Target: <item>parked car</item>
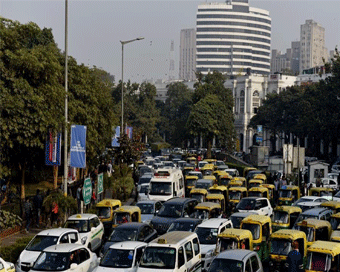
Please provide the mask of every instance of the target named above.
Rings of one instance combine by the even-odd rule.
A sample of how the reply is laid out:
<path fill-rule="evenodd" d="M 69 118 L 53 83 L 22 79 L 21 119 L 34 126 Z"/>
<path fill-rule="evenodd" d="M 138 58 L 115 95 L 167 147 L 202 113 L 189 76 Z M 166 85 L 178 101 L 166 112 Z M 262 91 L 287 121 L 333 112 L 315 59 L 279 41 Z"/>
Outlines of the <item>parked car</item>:
<path fill-rule="evenodd" d="M 60 244 L 58 245 L 50 246 L 44 249 L 40 254 L 30 271 L 32 272 L 47 271 L 59 271 L 70 272 L 68 271 L 77 272 L 92 272 L 98 264 L 98 259 L 95 253 L 92 253 L 88 248 L 83 245 L 77 244 Z"/>
<path fill-rule="evenodd" d="M 271 216 L 273 213 L 273 209 L 268 199 L 267 198 L 259 197 L 246 197 L 241 199 L 239 203 L 237 204 L 236 209 L 237 212 L 253 212 L 257 214 L 262 215 Z"/>
<path fill-rule="evenodd" d="M 167 232 L 176 231 L 185 231 L 194 232 L 197 226 L 202 223 L 202 219 L 190 218 L 178 218 L 171 224 Z"/>
<path fill-rule="evenodd" d="M 16 266 L 16 271 L 18 272 L 25 271 L 29 271 L 40 254 L 44 249 L 50 246 L 59 244 L 70 243 L 74 243 L 81 244 L 81 239 L 79 234 L 77 230 L 69 228 L 57 228 L 53 229 L 44 230 L 40 232 L 32 239 L 21 253 L 17 261 Z"/>
<path fill-rule="evenodd" d="M 159 211 L 162 206 L 162 204 L 160 201 L 152 200 L 143 200 L 145 201 L 141 201 L 137 202 L 136 206 L 137 206 L 140 208 L 141 212 L 141 222 L 146 223 L 150 223 L 151 219 L 156 215 L 157 215 Z"/>

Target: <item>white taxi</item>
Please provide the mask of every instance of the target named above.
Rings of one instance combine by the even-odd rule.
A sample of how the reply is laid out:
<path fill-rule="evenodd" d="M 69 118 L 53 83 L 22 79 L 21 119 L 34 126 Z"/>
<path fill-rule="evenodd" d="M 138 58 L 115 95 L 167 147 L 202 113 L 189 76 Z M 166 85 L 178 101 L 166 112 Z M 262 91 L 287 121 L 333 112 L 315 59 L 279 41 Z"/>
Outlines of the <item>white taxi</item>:
<path fill-rule="evenodd" d="M 98 259 L 95 253 L 93 253 L 87 248 L 83 245 L 77 244 L 58 244 L 60 245 L 51 246 L 42 251 L 33 266 L 30 271 L 32 272 L 39 271 L 63 271 L 70 272 L 68 271 L 79 272 L 92 272 L 98 265 Z"/>
<path fill-rule="evenodd" d="M 0 272 L 15 272 L 15 267 L 13 263 L 8 262 L 4 261 L 1 257 L 0 259 Z"/>
<path fill-rule="evenodd" d="M 81 238 L 81 243 L 87 247 L 92 251 L 96 251 L 100 248 L 102 244 L 102 240 L 104 232 L 104 227 L 102 223 L 99 219 L 97 215 L 93 214 L 77 214 L 69 217 L 66 222 L 64 226 L 66 228 L 70 228 L 78 230 Z"/>
<path fill-rule="evenodd" d="M 40 254 L 44 249 L 50 246 L 58 244 L 69 243 L 74 243 L 81 244 L 80 236 L 77 230 L 66 228 L 56 228 L 54 229 L 50 229 L 39 232 L 28 244 L 25 249 L 21 253 L 16 264 L 16 271 L 18 272 L 25 271 L 29 271 Z"/>

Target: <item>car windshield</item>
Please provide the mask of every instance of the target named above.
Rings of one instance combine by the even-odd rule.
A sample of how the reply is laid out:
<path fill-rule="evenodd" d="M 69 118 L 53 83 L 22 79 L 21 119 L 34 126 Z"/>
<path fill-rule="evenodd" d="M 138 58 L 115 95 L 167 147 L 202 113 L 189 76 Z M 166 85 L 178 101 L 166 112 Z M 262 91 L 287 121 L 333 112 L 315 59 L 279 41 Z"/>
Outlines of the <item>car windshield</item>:
<path fill-rule="evenodd" d="M 300 214 L 297 220 L 296 221 L 296 222 L 300 222 L 306 219 L 319 219 L 318 216 L 314 216 L 306 214 Z"/>
<path fill-rule="evenodd" d="M 253 240 L 258 240 L 260 237 L 260 225 L 258 224 L 253 224 L 246 223 L 242 224 L 242 229 L 245 229 L 251 231 L 253 238 Z"/>
<path fill-rule="evenodd" d="M 218 230 L 217 228 L 208 228 L 198 227 L 196 231 L 197 234 L 200 242 L 200 244 L 216 244 L 217 240 Z"/>
<path fill-rule="evenodd" d="M 328 196 L 332 196 L 332 192 L 330 191 L 321 191 L 320 193 L 320 197 Z"/>
<path fill-rule="evenodd" d="M 42 251 L 49 246 L 57 244 L 58 238 L 57 236 L 48 236 L 38 235 L 33 238 L 33 239 L 28 245 L 26 248 L 26 250 L 33 251 Z"/>
<path fill-rule="evenodd" d="M 246 217 L 236 216 L 231 215 L 230 220 L 232 221 L 233 227 L 234 228 L 239 229 L 237 228 L 241 228 L 240 227 L 242 220 Z"/>
<path fill-rule="evenodd" d="M 196 179 L 187 179 L 186 182 L 186 186 L 195 186 L 195 183 Z"/>
<path fill-rule="evenodd" d="M 140 169 L 140 176 L 142 176 L 146 173 L 150 173 L 148 172 L 152 173 L 152 169 L 148 167 L 144 167 Z"/>
<path fill-rule="evenodd" d="M 291 243 L 289 240 L 279 239 L 275 239 L 275 238 L 271 240 L 270 254 L 281 255 L 285 255 L 286 257 L 291 250 L 292 250 Z"/>
<path fill-rule="evenodd" d="M 236 208 L 240 210 L 254 210 L 256 205 L 256 199 L 247 199 L 243 198 L 238 204 Z"/>
<path fill-rule="evenodd" d="M 197 199 L 196 200 L 200 203 L 204 202 L 204 195 L 200 194 L 193 194 L 192 193 L 191 198 Z"/>
<path fill-rule="evenodd" d="M 206 162 L 199 162 L 198 165 L 199 168 L 201 168 L 205 165 L 209 163 Z"/>
<path fill-rule="evenodd" d="M 141 203 L 137 203 L 136 205 L 140 208 L 141 212 L 141 214 L 154 214 L 155 210 L 154 212 L 154 206 L 153 204 Z"/>
<path fill-rule="evenodd" d="M 222 252 L 226 250 L 238 249 L 238 241 L 236 239 L 230 238 L 222 238 L 219 240 L 220 252 Z"/>
<path fill-rule="evenodd" d="M 69 269 L 70 263 L 70 253 L 54 252 L 42 252 L 39 256 L 35 263 L 34 262 L 33 270 L 44 271 L 63 271 Z"/>
<path fill-rule="evenodd" d="M 307 197 L 301 197 L 300 199 L 294 202 L 293 206 L 295 206 L 299 203 L 304 202 L 312 202 L 315 200 Z"/>
<path fill-rule="evenodd" d="M 333 230 L 339 229 L 338 228 L 338 227 L 340 223 L 340 218 L 336 218 L 332 217 L 330 220 L 330 224 L 331 224 Z"/>
<path fill-rule="evenodd" d="M 140 178 L 138 183 L 139 185 L 143 184 L 147 184 L 150 183 L 151 177 L 152 176 L 148 177 L 142 177 Z"/>
<path fill-rule="evenodd" d="M 314 240 L 314 229 L 311 227 L 301 226 L 297 225 L 296 228 L 298 230 L 303 231 L 306 235 L 307 241 L 309 242 L 313 242 Z"/>
<path fill-rule="evenodd" d="M 140 191 L 139 193 L 142 194 L 147 194 L 149 187 L 149 185 L 145 185 L 147 186 L 141 186 Z"/>
<path fill-rule="evenodd" d="M 145 268 L 173 269 L 175 268 L 176 258 L 176 249 L 174 248 L 162 247 L 147 247 L 144 252 L 139 266 Z"/>
<path fill-rule="evenodd" d="M 229 194 L 229 199 L 232 200 L 240 200 L 241 196 L 241 192 L 237 191 L 230 191 Z"/>
<path fill-rule="evenodd" d="M 249 191 L 248 194 L 249 197 L 262 197 L 262 193 L 258 191 Z"/>
<path fill-rule="evenodd" d="M 230 259 L 224 259 L 226 258 L 221 259 L 215 258 L 211 264 L 209 270 L 209 271 L 228 272 L 242 272 L 243 270 L 243 266 L 241 261 L 234 260 Z"/>
<path fill-rule="evenodd" d="M 103 219 L 110 218 L 111 214 L 111 208 L 109 207 L 98 207 L 96 208 L 97 210 L 97 214 L 100 219 Z"/>
<path fill-rule="evenodd" d="M 137 238 L 137 230 L 132 228 L 117 228 L 113 230 L 109 238 L 109 241 L 113 242 L 128 241 L 135 241 Z"/>
<path fill-rule="evenodd" d="M 87 220 L 67 220 L 64 226 L 64 228 L 70 228 L 75 229 L 80 233 L 84 233 L 89 232 L 89 221 Z"/>
<path fill-rule="evenodd" d="M 193 217 L 197 219 L 209 219 L 209 212 L 206 210 L 201 209 L 197 209 L 193 214 Z"/>
<path fill-rule="evenodd" d="M 215 189 L 210 189 L 209 192 L 211 194 L 223 194 L 221 190 Z"/>
<path fill-rule="evenodd" d="M 175 231 L 185 231 L 194 232 L 196 225 L 195 223 L 189 222 L 175 222 L 171 224 L 168 230 L 168 232 Z"/>
<path fill-rule="evenodd" d="M 286 224 L 288 223 L 289 219 L 289 214 L 287 212 L 279 211 L 274 211 L 274 215 L 273 222 L 277 223 Z"/>
<path fill-rule="evenodd" d="M 117 268 L 127 268 L 132 267 L 134 254 L 134 250 L 115 249 L 109 248 L 111 249 L 107 250 L 100 263 L 100 266 L 104 267 Z"/>
<path fill-rule="evenodd" d="M 229 186 L 228 185 L 230 181 L 230 179 L 226 178 L 221 178 L 220 180 L 220 184 L 225 186 Z"/>
<path fill-rule="evenodd" d="M 196 183 L 196 188 L 198 188 L 207 189 L 205 190 L 209 189 L 210 186 L 211 188 L 211 183 L 205 182 L 198 182 L 200 183 Z"/>
<path fill-rule="evenodd" d="M 292 191 L 290 190 L 282 190 L 281 188 L 280 193 L 280 197 L 283 198 L 291 198 L 292 196 Z"/>
<path fill-rule="evenodd" d="M 171 182 L 151 182 L 151 185 L 149 194 L 152 195 L 171 195 L 172 193 Z"/>
<path fill-rule="evenodd" d="M 169 204 L 164 204 L 159 211 L 158 216 L 165 217 L 167 217 L 178 218 L 182 216 L 182 212 L 183 206 L 181 205 L 176 204 L 172 204 L 168 203 Z"/>
<path fill-rule="evenodd" d="M 321 271 L 327 271 L 327 263 L 331 261 L 331 256 L 327 254 L 315 252 L 309 252 L 307 258 L 307 265 L 306 270 Z M 336 271 L 336 270 L 337 269 L 333 270 Z"/>
<path fill-rule="evenodd" d="M 130 214 L 125 212 L 115 212 L 114 219 L 114 223 L 116 224 L 120 224 L 130 222 Z"/>

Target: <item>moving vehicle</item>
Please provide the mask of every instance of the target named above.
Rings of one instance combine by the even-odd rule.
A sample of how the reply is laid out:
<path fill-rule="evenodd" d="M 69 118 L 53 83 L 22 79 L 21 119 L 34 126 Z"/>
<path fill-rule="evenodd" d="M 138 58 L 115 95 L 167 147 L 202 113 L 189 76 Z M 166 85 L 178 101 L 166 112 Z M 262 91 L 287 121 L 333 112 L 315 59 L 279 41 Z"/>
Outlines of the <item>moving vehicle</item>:
<path fill-rule="evenodd" d="M 253 171 L 258 170 L 256 168 L 252 167 L 245 167 L 243 171 L 243 178 L 244 176 L 247 180 L 247 176 L 250 171 Z"/>
<path fill-rule="evenodd" d="M 248 230 L 231 228 L 225 230 L 221 233 L 218 235 L 215 253 L 216 255 L 226 250 L 239 249 L 244 249 L 253 250 L 253 244 L 252 233 Z"/>
<path fill-rule="evenodd" d="M 194 209 L 193 217 L 197 219 L 207 220 L 211 218 L 219 218 L 221 215 L 221 205 L 217 203 L 209 202 L 204 202 L 197 204 Z"/>
<path fill-rule="evenodd" d="M 331 226 L 329 222 L 324 220 L 310 219 L 306 219 L 302 221 L 297 223 L 294 227 L 294 229 L 299 230 L 305 232 L 307 240 L 307 246 L 311 246 L 314 242 L 318 240 L 329 241 L 331 234 L 332 230 Z"/>
<path fill-rule="evenodd" d="M 196 183 L 196 182 L 198 179 L 198 177 L 196 176 L 187 175 L 189 176 L 185 176 L 185 196 L 188 197 L 189 197 L 190 191 L 195 187 Z"/>
<path fill-rule="evenodd" d="M 137 197 L 137 201 L 139 201 L 148 200 L 148 196 L 150 187 L 150 184 L 146 183 L 145 184 L 141 184 L 139 188 L 140 188 L 140 189 L 137 194 L 138 195 Z"/>
<path fill-rule="evenodd" d="M 292 249 L 292 242 L 297 241 L 299 245 L 299 252 L 303 257 L 303 263 L 306 264 L 307 249 L 307 245 L 306 234 L 302 231 L 287 229 L 281 229 L 271 234 L 270 239 L 270 258 L 269 265 L 270 271 L 286 271 L 287 269 L 285 265 L 287 260 L 287 256 Z"/>
<path fill-rule="evenodd" d="M 230 188 L 235 187 L 245 187 L 243 182 L 239 180 L 234 180 L 234 179 L 229 182 L 227 187 L 230 189 Z"/>
<path fill-rule="evenodd" d="M 114 211 L 114 223 L 113 227 L 115 227 L 119 225 L 120 224 L 122 224 L 130 222 L 141 222 L 141 211 L 139 207 L 137 206 L 125 206 L 127 205 L 119 207 L 115 210 Z"/>
<path fill-rule="evenodd" d="M 213 186 L 208 189 L 208 193 L 211 194 L 222 194 L 224 197 L 226 201 L 228 198 L 228 190 L 226 186 L 220 186 L 216 184 L 213 185 Z"/>
<path fill-rule="evenodd" d="M 200 169 L 204 177 L 204 175 L 211 175 L 212 175 L 212 174 L 214 170 L 214 165 L 212 164 L 207 164 L 205 165 Z"/>
<path fill-rule="evenodd" d="M 319 205 L 324 202 L 328 201 L 328 200 L 322 197 L 314 196 L 304 196 L 300 198 L 293 203 L 292 206 L 298 206 L 303 209 L 304 206 L 307 206 L 308 208 L 308 202 L 313 203 L 319 203 Z"/>
<path fill-rule="evenodd" d="M 171 271 L 175 272 L 194 271 L 201 271 L 201 255 L 199 241 L 196 233 L 181 231 L 172 231 L 174 232 L 169 232 L 155 239 L 149 243 L 145 249 L 137 269 L 137 272 L 150 272 Z"/>
<path fill-rule="evenodd" d="M 272 216 L 273 212 L 273 209 L 268 199 L 267 198 L 253 197 L 246 197 L 241 199 L 239 203 L 237 204 L 236 209 L 237 212 L 252 212 L 256 213 L 260 215 Z"/>
<path fill-rule="evenodd" d="M 248 189 L 255 187 L 259 187 L 262 186 L 263 182 L 261 179 L 250 179 L 248 182 Z"/>
<path fill-rule="evenodd" d="M 340 230 L 333 230 L 330 238 L 330 241 L 336 242 L 340 242 Z"/>
<path fill-rule="evenodd" d="M 160 201 L 146 200 L 144 201 L 140 201 L 136 203 L 136 206 L 140 208 L 141 212 L 141 222 L 144 223 L 149 223 L 153 217 L 157 214 L 162 206 L 161 202 Z"/>
<path fill-rule="evenodd" d="M 294 206 L 276 206 L 278 207 L 274 208 L 274 213 L 272 221 L 272 227 L 273 231 L 277 231 L 281 229 L 292 229 L 297 219 L 302 212 L 301 208 Z"/>
<path fill-rule="evenodd" d="M 233 181 L 241 181 L 242 183 L 242 187 L 246 187 L 247 189 L 247 181 L 245 177 L 235 177 L 234 176 Z"/>
<path fill-rule="evenodd" d="M 206 197 L 207 202 L 211 202 L 219 204 L 221 207 L 222 212 L 226 212 L 226 204 L 225 204 L 226 202 L 224 196 L 221 194 L 208 194 Z"/>
<path fill-rule="evenodd" d="M 253 245 L 254 251 L 256 251 L 262 262 L 269 260 L 269 250 L 267 242 L 272 232 L 271 223 L 270 217 L 262 215 L 250 215 L 242 220 L 241 225 L 241 229 L 245 229 L 251 231 L 253 238 Z"/>
<path fill-rule="evenodd" d="M 227 186 L 227 188 L 229 183 L 232 179 L 233 178 L 229 175 L 220 175 L 218 179 L 218 184 L 223 186 Z"/>
<path fill-rule="evenodd" d="M 263 187 L 253 187 L 248 190 L 248 196 L 251 197 L 263 197 L 269 199 L 270 199 L 269 196 L 269 190 L 267 188 Z"/>
<path fill-rule="evenodd" d="M 230 168 L 232 169 L 225 169 L 224 171 L 228 173 L 232 178 L 240 176 L 239 175 L 239 171 L 236 169 Z"/>
<path fill-rule="evenodd" d="M 108 237 L 112 230 L 114 213 L 112 212 L 116 209 L 121 206 L 121 201 L 116 199 L 103 199 L 103 200 L 97 203 L 96 206 L 97 214 L 99 218 L 103 224 L 104 228 L 104 237 Z"/>
<path fill-rule="evenodd" d="M 196 181 L 196 185 L 195 188 L 200 188 L 208 190 L 208 189 L 214 185 L 214 181 L 210 179 L 199 179 Z"/>
<path fill-rule="evenodd" d="M 190 191 L 190 197 L 196 199 L 199 203 L 207 201 L 206 200 L 206 196 L 208 195 L 208 191 L 206 189 L 200 188 L 195 188 Z"/>
<path fill-rule="evenodd" d="M 300 190 L 298 186 L 290 185 L 284 185 L 286 186 L 282 186 L 280 190 L 279 188 L 279 194 L 278 205 L 280 206 L 287 205 L 291 205 L 300 198 Z"/>
<path fill-rule="evenodd" d="M 203 220 L 202 219 L 190 218 L 178 218 L 171 224 L 167 232 L 176 231 L 185 231 L 194 232 L 197 226 L 202 223 Z"/>

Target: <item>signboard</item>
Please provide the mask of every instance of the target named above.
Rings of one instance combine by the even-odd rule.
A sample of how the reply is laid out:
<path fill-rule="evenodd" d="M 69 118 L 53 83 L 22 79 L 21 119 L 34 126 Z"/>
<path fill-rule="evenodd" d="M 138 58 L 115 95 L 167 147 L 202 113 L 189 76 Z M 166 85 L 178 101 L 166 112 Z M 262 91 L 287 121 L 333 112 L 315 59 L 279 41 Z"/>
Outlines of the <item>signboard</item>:
<path fill-rule="evenodd" d="M 118 141 L 118 139 L 120 136 L 120 126 L 117 126 L 115 130 L 115 134 L 112 139 L 112 145 L 110 146 L 115 147 L 119 147 L 120 145 Z"/>
<path fill-rule="evenodd" d="M 76 125 L 72 125 L 71 128 L 71 136 L 70 157 L 70 166 L 78 168 L 86 168 L 86 131 L 87 127 L 86 126 Z"/>
<path fill-rule="evenodd" d="M 283 147 L 283 158 L 285 162 L 292 162 L 293 160 L 293 145 L 291 144 L 284 144 Z"/>
<path fill-rule="evenodd" d="M 86 205 L 90 204 L 91 200 L 92 192 L 92 185 L 91 180 L 90 178 L 86 178 L 84 182 L 83 190 L 83 194 L 84 204 Z"/>
<path fill-rule="evenodd" d="M 54 134 L 50 131 L 47 138 L 45 146 L 45 163 L 46 165 L 57 166 L 61 164 L 61 133 Z"/>
<path fill-rule="evenodd" d="M 263 126 L 261 125 L 257 125 L 257 133 L 262 134 L 263 130 Z"/>
<path fill-rule="evenodd" d="M 98 178 L 97 183 L 97 194 L 99 194 L 103 193 L 103 173 L 99 174 L 98 173 L 97 180 Z"/>
<path fill-rule="evenodd" d="M 262 137 L 258 136 L 256 136 L 256 142 L 258 143 L 262 143 L 263 139 Z"/>
<path fill-rule="evenodd" d="M 300 168 L 300 169 L 304 167 L 305 163 L 305 148 L 301 147 L 294 147 L 293 168 Z"/>

